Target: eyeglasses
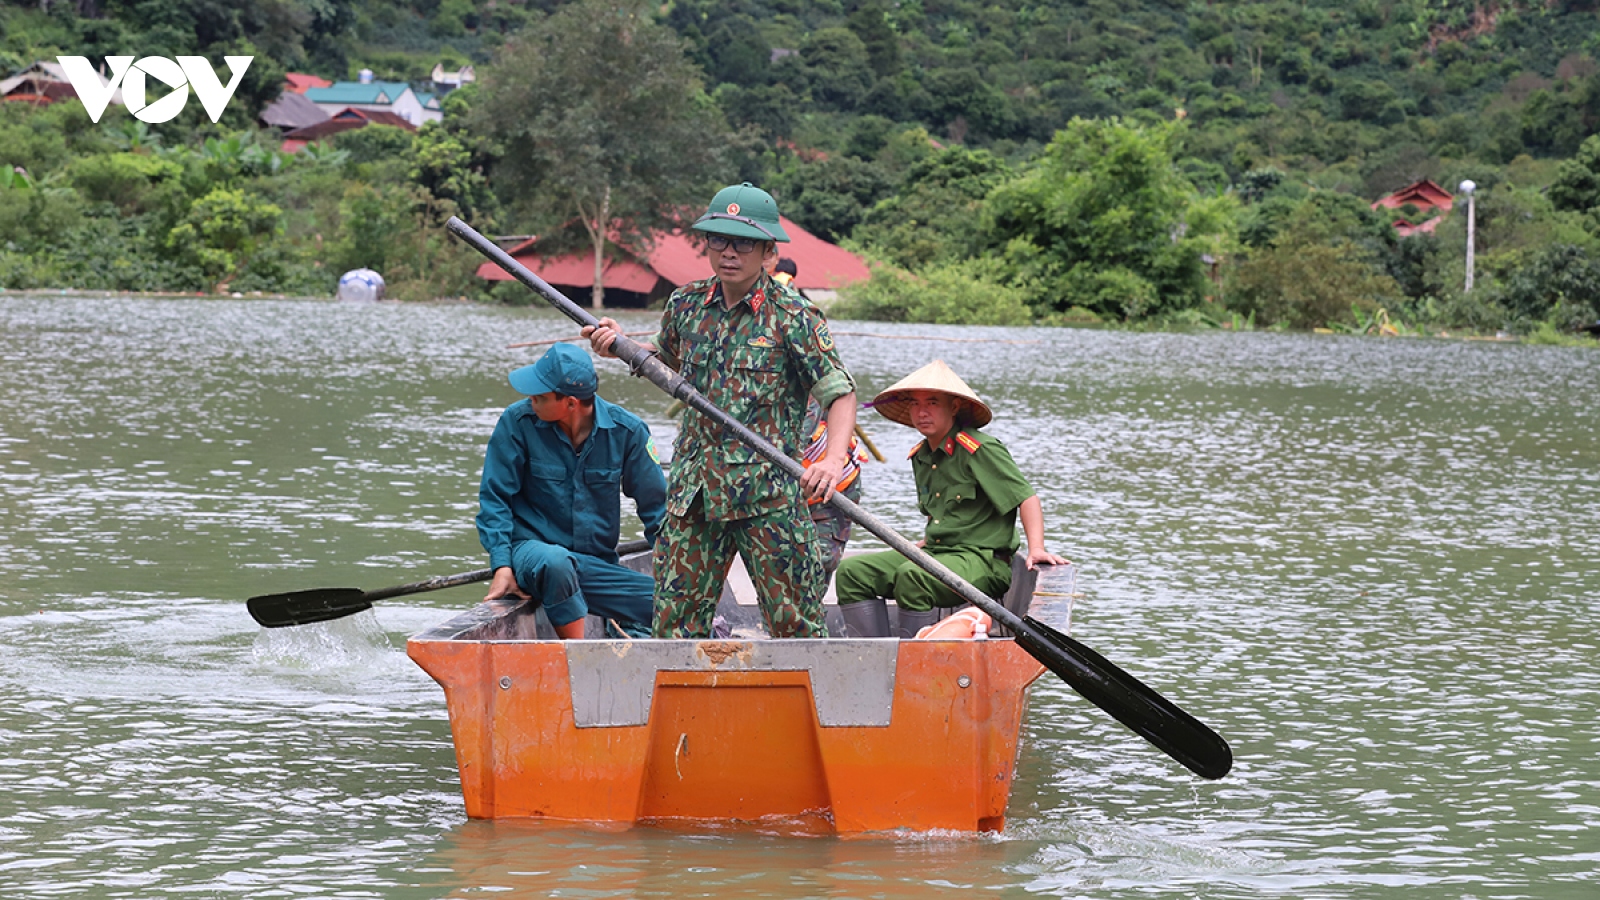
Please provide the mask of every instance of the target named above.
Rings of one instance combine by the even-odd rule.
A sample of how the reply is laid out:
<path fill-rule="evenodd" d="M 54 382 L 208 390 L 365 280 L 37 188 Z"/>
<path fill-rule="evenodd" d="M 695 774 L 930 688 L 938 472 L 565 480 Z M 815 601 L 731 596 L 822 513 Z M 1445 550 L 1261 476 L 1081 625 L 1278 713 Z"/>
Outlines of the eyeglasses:
<path fill-rule="evenodd" d="M 713 234 L 707 236 L 707 243 L 710 249 L 715 252 L 721 252 L 725 250 L 731 245 L 735 251 L 742 254 L 751 252 L 756 248 L 757 240 L 747 238 L 729 238 L 722 235 Z"/>

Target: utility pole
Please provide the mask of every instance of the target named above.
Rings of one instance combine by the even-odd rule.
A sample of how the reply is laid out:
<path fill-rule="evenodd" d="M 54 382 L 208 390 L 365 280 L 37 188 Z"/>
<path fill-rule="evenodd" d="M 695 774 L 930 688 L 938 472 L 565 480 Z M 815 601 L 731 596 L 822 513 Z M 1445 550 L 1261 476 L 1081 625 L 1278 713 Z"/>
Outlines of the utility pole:
<path fill-rule="evenodd" d="M 1465 292 L 1471 293 L 1474 283 L 1475 227 L 1475 195 L 1476 183 L 1470 180 L 1465 180 L 1460 183 L 1460 190 L 1467 195 L 1468 205 L 1467 237 L 1465 270 Z"/>

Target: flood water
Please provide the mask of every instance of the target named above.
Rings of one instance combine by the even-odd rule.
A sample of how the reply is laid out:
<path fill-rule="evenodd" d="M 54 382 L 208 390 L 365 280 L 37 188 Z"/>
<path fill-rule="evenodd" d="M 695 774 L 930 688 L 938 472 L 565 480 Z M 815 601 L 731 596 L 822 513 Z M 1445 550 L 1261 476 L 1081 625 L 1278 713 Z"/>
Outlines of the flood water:
<path fill-rule="evenodd" d="M 602 830 L 466 820 L 441 690 L 403 655 L 405 638 L 476 602 L 482 585 L 396 599 L 339 623 L 263 632 L 244 611 L 248 595 L 315 587 L 382 587 L 484 566 L 472 522 L 483 442 L 511 393 L 504 373 L 538 354 L 504 344 L 568 334 L 572 326 L 549 311 L 249 300 L 0 297 L 0 898 L 635 896 L 645 897 L 1600 898 L 1600 433 L 1600 350 L 1278 334 L 1153 334 L 834 323 L 842 353 L 868 397 L 935 356 L 947 360 L 997 412 L 995 425 L 1042 496 L 1050 545 L 1080 564 L 1074 634 L 1210 724 L 1232 742 L 1237 766 L 1222 782 L 1200 782 L 1048 675 L 1033 686 L 1007 831 L 992 836 L 926 835 L 847 839 L 731 831 Z M 900 530 L 921 532 L 906 455 L 914 433 L 867 412 L 862 421 L 890 462 L 866 467 L 864 504 Z M 671 435 L 667 397 L 605 362 L 601 390 Z"/>

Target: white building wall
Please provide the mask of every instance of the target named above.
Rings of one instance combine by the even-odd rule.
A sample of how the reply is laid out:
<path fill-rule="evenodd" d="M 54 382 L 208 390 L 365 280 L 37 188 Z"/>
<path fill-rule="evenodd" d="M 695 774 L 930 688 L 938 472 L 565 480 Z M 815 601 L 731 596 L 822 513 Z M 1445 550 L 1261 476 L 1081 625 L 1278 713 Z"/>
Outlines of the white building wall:
<path fill-rule="evenodd" d="M 392 104 L 339 103 L 317 102 L 318 107 L 328 112 L 331 117 L 346 108 L 374 111 L 391 112 L 405 119 L 413 125 L 419 127 L 424 121 L 433 120 L 424 117 L 425 112 L 432 114 L 436 118 L 443 116 L 435 111 L 425 111 L 412 89 L 408 88 Z"/>

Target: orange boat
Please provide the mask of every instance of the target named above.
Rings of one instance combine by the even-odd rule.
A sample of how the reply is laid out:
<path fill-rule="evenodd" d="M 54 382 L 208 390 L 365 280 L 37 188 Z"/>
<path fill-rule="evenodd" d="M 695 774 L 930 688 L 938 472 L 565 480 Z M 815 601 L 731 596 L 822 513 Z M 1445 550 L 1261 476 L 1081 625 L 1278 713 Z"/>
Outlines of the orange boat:
<path fill-rule="evenodd" d="M 718 608 L 734 634 L 719 640 L 552 641 L 537 611 L 483 604 L 408 640 L 408 655 L 444 687 L 467 814 L 474 819 L 527 818 L 622 825 L 755 823 L 837 833 L 907 830 L 999 831 L 1004 827 L 1027 688 L 1045 669 L 1009 637 L 969 640 L 824 639 L 771 641 L 752 631 L 760 621 L 752 601 L 729 589 Z M 1004 605 L 1065 632 L 1070 627 L 1071 566 L 1031 573 L 1019 565 Z M 837 610 L 829 606 L 830 628 L 840 634 Z"/>

